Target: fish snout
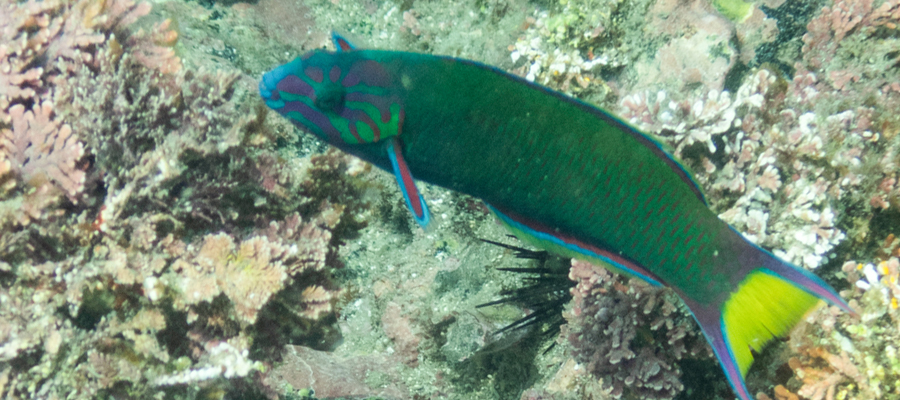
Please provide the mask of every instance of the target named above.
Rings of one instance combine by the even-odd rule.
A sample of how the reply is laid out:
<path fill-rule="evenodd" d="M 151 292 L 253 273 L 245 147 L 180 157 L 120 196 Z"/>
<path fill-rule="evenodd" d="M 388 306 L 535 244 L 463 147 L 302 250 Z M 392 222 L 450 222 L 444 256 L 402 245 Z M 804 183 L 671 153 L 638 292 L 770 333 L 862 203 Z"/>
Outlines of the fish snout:
<path fill-rule="evenodd" d="M 259 92 L 264 99 L 268 101 L 279 101 L 277 86 L 279 82 L 292 73 L 292 71 L 298 71 L 302 70 L 302 59 L 299 57 L 286 64 L 284 64 L 264 74 L 259 83 Z"/>

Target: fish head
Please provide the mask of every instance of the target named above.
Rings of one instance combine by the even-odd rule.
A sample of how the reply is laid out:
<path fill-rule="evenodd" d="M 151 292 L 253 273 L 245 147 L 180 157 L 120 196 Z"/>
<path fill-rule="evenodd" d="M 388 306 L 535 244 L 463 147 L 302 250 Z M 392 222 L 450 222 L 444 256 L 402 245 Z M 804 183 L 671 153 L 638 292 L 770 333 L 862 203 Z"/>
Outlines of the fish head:
<path fill-rule="evenodd" d="M 353 146 L 372 144 L 400 135 L 404 114 L 398 83 L 383 64 L 367 57 L 363 51 L 343 51 L 333 52 L 317 50 L 305 54 L 265 74 L 260 81 L 259 90 L 267 105 L 284 116 L 297 126 L 342 149 L 350 151 Z"/>

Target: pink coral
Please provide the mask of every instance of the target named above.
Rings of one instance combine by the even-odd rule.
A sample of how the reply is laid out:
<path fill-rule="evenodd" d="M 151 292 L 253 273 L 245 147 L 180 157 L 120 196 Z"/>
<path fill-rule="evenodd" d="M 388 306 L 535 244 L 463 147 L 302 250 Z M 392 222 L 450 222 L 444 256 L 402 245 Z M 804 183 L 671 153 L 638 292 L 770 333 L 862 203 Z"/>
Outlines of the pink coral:
<path fill-rule="evenodd" d="M 30 0 L 25 2 L 0 5 L 0 126 L 0 173 L 3 177 L 4 194 L 18 185 L 26 185 L 34 190 L 16 192 L 23 195 L 16 199 L 24 213 L 2 217 L 23 224 L 43 216 L 63 193 L 72 202 L 78 202 L 85 183 L 86 173 L 79 163 L 85 152 L 82 140 L 90 141 L 90 133 L 76 125 L 83 115 L 72 111 L 72 92 L 80 89 L 79 83 L 102 76 L 109 68 L 101 68 L 101 64 L 115 63 L 126 49 L 135 55 L 137 61 L 162 71 L 176 71 L 181 65 L 169 47 L 176 37 L 163 23 L 150 35 L 129 33 L 128 26 L 150 11 L 149 4 L 137 4 L 132 0 L 50 0 L 44 1 Z M 115 40 L 116 35 L 127 40 L 125 49 Z M 99 85 L 94 81 L 91 90 Z"/>
<path fill-rule="evenodd" d="M 60 61 L 64 68 L 68 70 L 74 69 L 78 62 L 91 62 L 94 58 L 92 52 L 86 50 L 91 46 L 104 42 L 106 38 L 104 34 L 93 29 L 102 17 L 103 8 L 100 3 L 79 2 L 72 5 L 68 10 L 67 18 L 53 19 L 41 34 L 49 40 L 43 54 L 50 60 Z"/>
<path fill-rule="evenodd" d="M 176 56 L 173 47 L 179 36 L 175 30 L 170 29 L 171 21 L 169 19 L 155 25 L 153 29 L 145 33 L 142 29 L 128 38 L 128 45 L 133 49 L 132 55 L 138 62 L 148 68 L 159 71 L 164 74 L 170 74 L 178 72 L 182 67 L 180 58 Z"/>
<path fill-rule="evenodd" d="M 0 116 L 0 120 L 8 122 L 9 116 L 5 113 L 11 102 L 17 100 L 30 98 L 35 95 L 35 88 L 40 85 L 40 79 L 44 71 L 41 67 L 31 68 L 30 64 L 36 55 L 49 40 L 47 29 L 50 20 L 48 12 L 60 6 L 56 1 L 39 2 L 32 0 L 22 4 L 8 2 L 0 7 L 0 56 Z"/>
<path fill-rule="evenodd" d="M 881 4 L 877 9 L 873 9 L 873 0 L 860 0 L 856 1 L 844 0 L 837 0 L 832 7 L 823 7 L 820 14 L 807 25 L 808 32 L 803 36 L 804 45 L 802 50 L 805 56 L 806 62 L 812 67 L 817 69 L 832 61 L 841 42 L 849 35 L 856 31 L 873 27 L 884 26 L 894 29 L 900 21 L 900 1 L 894 0 L 888 0 Z"/>
<path fill-rule="evenodd" d="M 0 131 L 0 158 L 6 158 L 12 161 L 12 170 L 32 186 L 39 189 L 46 184 L 51 183 L 63 191 L 73 201 L 82 189 L 84 180 L 84 172 L 75 165 L 84 153 L 83 145 L 73 133 L 70 127 L 53 118 L 53 105 L 47 100 L 27 111 L 21 103 L 11 107 L 9 111 L 12 121 L 12 128 Z"/>
<path fill-rule="evenodd" d="M 31 98 L 35 93 L 32 87 L 37 85 L 43 72 L 41 68 L 30 69 L 23 71 L 13 66 L 13 63 L 8 56 L 8 45 L 4 44 L 0 44 L 0 121 L 5 122 L 9 122 L 10 116 L 2 110 L 6 110 L 12 100 Z"/>

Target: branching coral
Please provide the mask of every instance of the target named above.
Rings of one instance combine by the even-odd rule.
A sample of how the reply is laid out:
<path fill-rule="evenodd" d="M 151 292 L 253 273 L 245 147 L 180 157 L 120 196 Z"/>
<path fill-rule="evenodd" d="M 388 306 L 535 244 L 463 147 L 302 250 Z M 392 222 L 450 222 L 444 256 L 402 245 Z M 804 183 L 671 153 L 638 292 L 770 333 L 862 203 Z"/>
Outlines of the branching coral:
<path fill-rule="evenodd" d="M 147 31 L 132 28 L 137 19 L 147 16 L 151 6 L 126 0 L 66 0 L 3 5 L 0 15 L 0 102 L 0 352 L 0 398 L 39 398 L 148 397 L 209 388 L 235 389 L 227 379 L 253 377 L 263 364 L 251 356 L 253 346 L 279 346 L 285 342 L 267 342 L 265 327 L 259 327 L 260 313 L 275 302 L 286 306 L 293 317 L 275 321 L 299 343 L 334 319 L 334 304 L 340 292 L 329 278 L 334 245 L 364 224 L 355 220 L 365 207 L 345 173 L 347 161 L 337 154 L 285 164 L 273 144 L 274 134 L 262 126 L 266 114 L 253 110 L 254 83 L 236 71 L 186 70 L 172 47 L 178 36 L 168 21 L 145 24 Z M 331 178 L 328 188 L 319 188 L 323 175 Z"/>
<path fill-rule="evenodd" d="M 59 107 L 71 99 L 66 96 L 72 79 L 79 76 L 76 69 L 95 68 L 109 57 L 106 41 L 115 45 L 115 34 L 131 39 L 133 49 L 157 49 L 158 45 L 129 32 L 128 26 L 150 11 L 148 4 L 135 5 L 131 0 L 87 1 L 31 1 L 21 4 L 13 3 L 4 5 L 0 18 L 3 42 L 0 46 L 0 121 L 10 125 L 0 131 L 0 164 L 7 165 L 0 172 L 0 179 L 6 182 L 7 190 L 18 189 L 26 194 L 27 201 L 19 203 L 14 199 L 7 201 L 3 210 L 18 206 L 24 209 L 24 213 L 0 212 L 0 225 L 12 220 L 21 225 L 42 217 L 45 208 L 51 208 L 62 193 L 72 202 L 76 202 L 83 189 L 85 173 L 80 163 L 83 153 L 83 132 L 65 121 L 66 107 Z M 150 63 L 160 58 L 145 58 Z"/>
<path fill-rule="evenodd" d="M 567 337 L 572 345 L 576 360 L 591 374 L 602 381 L 603 386 L 611 389 L 612 398 L 633 397 L 648 399 L 666 399 L 674 397 L 685 388 L 680 379 L 682 372 L 678 362 L 686 358 L 711 357 L 708 348 L 690 317 L 678 307 L 679 302 L 673 293 L 653 288 L 633 279 L 627 281 L 615 277 L 604 269 L 579 261 L 573 261 L 570 278 L 576 281 L 576 287 L 572 289 L 574 306 L 572 314 L 566 317 L 569 321 Z"/>
<path fill-rule="evenodd" d="M 736 113 L 730 93 L 713 91 L 695 101 L 669 99 L 665 91 L 659 91 L 655 93 L 645 92 L 625 97 L 620 104 L 625 110 L 622 116 L 634 123 L 652 124 L 652 131 L 671 136 L 666 138 L 675 143 L 675 154 L 681 154 L 686 147 L 698 143 L 705 145 L 711 154 L 716 151 L 714 136 L 719 135 L 729 130 L 734 122 Z"/>
<path fill-rule="evenodd" d="M 53 116 L 53 106 L 48 100 L 39 104 L 35 104 L 32 110 L 26 110 L 24 105 L 17 104 L 9 108 L 9 115 L 12 121 L 12 128 L 0 130 L 0 162 L 7 161 L 10 166 L 9 171 L 30 187 L 32 191 L 26 195 L 27 200 L 20 204 L 22 213 L 14 216 L 20 224 L 25 224 L 31 219 L 40 219 L 42 210 L 50 204 L 61 192 L 75 202 L 83 187 L 85 173 L 76 166 L 83 154 L 83 145 L 73 133 L 69 125 L 63 124 Z"/>
<path fill-rule="evenodd" d="M 13 122 L 11 129 L 2 130 L 3 151 L 14 161 L 12 170 L 26 182 L 43 181 L 50 181 L 69 196 L 74 198 L 80 191 L 83 185 L 84 172 L 76 168 L 75 164 L 83 154 L 83 146 L 72 134 L 71 128 L 52 118 L 53 105 L 48 101 L 44 101 L 27 112 L 21 103 L 11 107 L 9 112 Z"/>

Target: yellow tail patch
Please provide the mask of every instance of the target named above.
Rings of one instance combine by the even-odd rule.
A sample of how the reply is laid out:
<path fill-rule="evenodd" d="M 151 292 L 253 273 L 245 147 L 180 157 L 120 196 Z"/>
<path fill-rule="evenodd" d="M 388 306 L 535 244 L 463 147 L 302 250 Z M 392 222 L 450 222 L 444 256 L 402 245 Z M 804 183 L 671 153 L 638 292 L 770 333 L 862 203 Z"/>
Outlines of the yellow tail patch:
<path fill-rule="evenodd" d="M 750 349 L 758 351 L 776 336 L 783 336 L 811 310 L 821 301 L 815 296 L 786 280 L 766 270 L 758 270 L 749 274 L 730 298 L 725 302 L 722 315 L 724 335 L 742 376 L 746 376 L 748 370 L 753 361 L 753 356 Z"/>

